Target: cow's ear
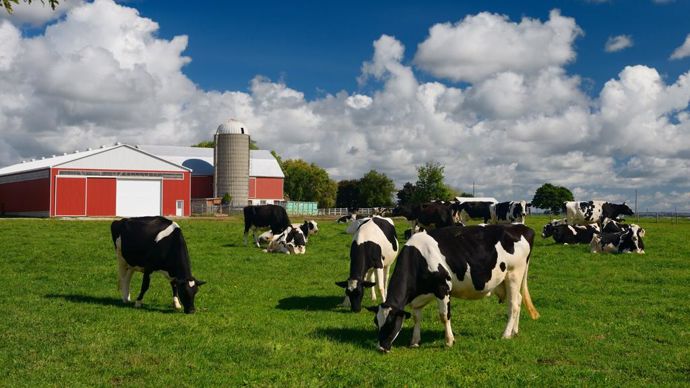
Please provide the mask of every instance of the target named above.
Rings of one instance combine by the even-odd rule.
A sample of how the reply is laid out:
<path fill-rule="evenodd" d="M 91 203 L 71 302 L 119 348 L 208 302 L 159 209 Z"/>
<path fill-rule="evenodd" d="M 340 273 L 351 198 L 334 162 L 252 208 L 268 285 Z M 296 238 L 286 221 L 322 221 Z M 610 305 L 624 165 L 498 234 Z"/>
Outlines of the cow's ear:
<path fill-rule="evenodd" d="M 367 306 L 366 309 L 371 312 L 376 313 L 378 313 L 379 307 L 380 306 Z"/>
<path fill-rule="evenodd" d="M 348 284 L 348 282 L 346 281 L 339 281 L 334 283 L 336 284 L 336 285 L 343 288 L 347 288 Z"/>
<path fill-rule="evenodd" d="M 533 205 L 530 203 L 526 203 L 526 207 L 530 207 Z"/>
<path fill-rule="evenodd" d="M 372 287 L 376 284 L 375 282 L 363 281 L 362 284 L 363 287 L 367 288 Z"/>
<path fill-rule="evenodd" d="M 199 287 L 207 283 L 206 281 L 196 279 L 195 282 L 196 282 L 196 286 Z"/>

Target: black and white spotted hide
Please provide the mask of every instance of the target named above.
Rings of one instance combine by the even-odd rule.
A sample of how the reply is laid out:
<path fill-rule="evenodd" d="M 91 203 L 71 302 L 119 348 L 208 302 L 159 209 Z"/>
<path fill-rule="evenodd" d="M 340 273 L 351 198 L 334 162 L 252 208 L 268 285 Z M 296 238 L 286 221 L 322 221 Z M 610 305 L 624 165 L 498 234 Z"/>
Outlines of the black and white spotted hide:
<path fill-rule="evenodd" d="M 271 253 L 298 254 L 304 254 L 306 251 L 306 240 L 305 236 L 300 228 L 297 228 L 290 226 L 279 234 L 272 237 L 265 251 Z"/>
<path fill-rule="evenodd" d="M 524 224 L 527 213 L 527 207 L 532 205 L 524 201 L 511 201 L 507 202 L 502 202 L 490 205 L 491 224 L 520 223 Z"/>
<path fill-rule="evenodd" d="M 450 322 L 450 298 L 479 299 L 495 293 L 508 304 L 508 321 L 503 334 L 503 338 L 511 338 L 518 333 L 521 303 L 525 304 L 532 318 L 536 319 L 539 315 L 531 300 L 527 285 L 527 275 L 535 232 L 522 224 L 512 224 L 439 228 L 431 231 L 414 234 L 401 250 L 390 281 L 386 301 L 377 307 L 367 309 L 376 312 L 375 323 L 378 329 L 378 349 L 387 353 L 401 330 L 405 318 L 414 317 L 414 324 L 411 346 L 419 346 L 422 308 L 432 301 L 437 300 L 439 316 L 444 325 L 446 345 L 450 346 L 455 342 Z M 408 304 L 412 309 L 412 314 L 403 310 Z"/>
<path fill-rule="evenodd" d="M 346 296 L 343 305 L 350 306 L 352 312 L 360 312 L 364 292 L 364 288 L 376 286 L 381 296 L 382 300 L 386 300 L 386 284 L 389 270 L 398 252 L 398 243 L 393 221 L 389 218 L 374 216 L 360 225 L 353 237 L 350 250 L 350 275 L 346 281 L 336 282 L 337 285 L 345 289 Z M 376 300 L 375 288 L 372 288 L 371 293 L 372 300 Z"/>
<path fill-rule="evenodd" d="M 611 253 L 632 253 L 645 254 L 643 238 L 645 235 L 645 230 L 637 225 L 631 224 L 629 228 L 624 232 L 610 233 L 603 233 L 600 235 L 595 235 L 592 239 L 590 244 L 591 252 L 594 253 L 606 252 Z"/>

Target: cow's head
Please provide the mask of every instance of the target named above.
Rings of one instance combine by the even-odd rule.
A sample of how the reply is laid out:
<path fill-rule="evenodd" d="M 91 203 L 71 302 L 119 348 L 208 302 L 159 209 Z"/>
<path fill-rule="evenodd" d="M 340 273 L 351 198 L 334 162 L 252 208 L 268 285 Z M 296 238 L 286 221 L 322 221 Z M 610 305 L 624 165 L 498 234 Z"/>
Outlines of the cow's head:
<path fill-rule="evenodd" d="M 618 252 L 623 253 L 633 253 L 644 254 L 644 247 L 643 238 L 645 234 L 645 230 L 637 225 L 631 224 L 629 229 L 628 229 L 621 235 L 620 240 L 618 246 Z"/>
<path fill-rule="evenodd" d="M 307 231 L 306 236 L 310 236 L 317 233 L 319 231 L 317 222 L 313 220 L 305 220 L 303 224 L 304 229 Z"/>
<path fill-rule="evenodd" d="M 635 214 L 630 207 L 624 203 L 623 204 L 619 204 L 605 203 L 602 207 L 603 212 L 603 216 L 614 219 L 618 218 L 621 215 L 627 215 L 631 216 Z"/>
<path fill-rule="evenodd" d="M 194 300 L 200 286 L 206 283 L 205 281 L 198 280 L 192 277 L 191 279 L 177 279 L 173 280 L 176 284 L 177 293 L 182 304 L 185 313 L 190 314 L 195 312 Z"/>
<path fill-rule="evenodd" d="M 288 228 L 286 236 L 284 242 L 288 250 L 292 254 L 301 254 L 305 253 L 306 249 L 306 240 L 305 236 L 300 228 Z"/>
<path fill-rule="evenodd" d="M 542 238 L 546 238 L 552 236 L 555 230 L 555 225 L 550 222 L 550 223 L 545 224 L 542 231 Z"/>
<path fill-rule="evenodd" d="M 410 318 L 411 314 L 402 310 L 390 307 L 384 303 L 374 307 L 368 307 L 367 309 L 375 313 L 374 323 L 377 327 L 378 331 L 378 350 L 385 353 L 389 352 L 393 343 L 399 334 L 403 325 L 404 319 Z"/>
<path fill-rule="evenodd" d="M 361 312 L 361 306 L 364 293 L 364 288 L 374 287 L 375 283 L 356 279 L 348 279 L 350 280 L 336 282 L 335 284 L 345 289 L 346 296 L 347 296 L 350 302 L 351 311 L 356 312 Z"/>
<path fill-rule="evenodd" d="M 520 201 L 512 203 L 511 208 L 511 213 L 513 220 L 516 220 L 520 222 L 524 222 L 524 219 L 527 214 L 527 208 L 528 204 L 523 200 L 524 201 Z"/>

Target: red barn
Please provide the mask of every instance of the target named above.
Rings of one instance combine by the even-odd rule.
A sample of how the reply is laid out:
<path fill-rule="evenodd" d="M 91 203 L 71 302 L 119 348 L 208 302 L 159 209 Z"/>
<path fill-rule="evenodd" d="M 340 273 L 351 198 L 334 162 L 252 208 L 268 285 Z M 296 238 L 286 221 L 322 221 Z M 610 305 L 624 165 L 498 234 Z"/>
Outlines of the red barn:
<path fill-rule="evenodd" d="M 31 216 L 136 216 L 145 215 L 190 216 L 191 169 L 174 163 L 131 146 L 117 145 L 25 162 L 0 169 L 0 215 Z"/>

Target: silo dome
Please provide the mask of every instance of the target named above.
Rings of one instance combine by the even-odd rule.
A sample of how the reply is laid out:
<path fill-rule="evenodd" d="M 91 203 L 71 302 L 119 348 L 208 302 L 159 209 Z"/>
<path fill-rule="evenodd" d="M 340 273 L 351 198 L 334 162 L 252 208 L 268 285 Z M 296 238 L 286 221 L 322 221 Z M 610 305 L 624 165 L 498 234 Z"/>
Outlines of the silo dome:
<path fill-rule="evenodd" d="M 246 125 L 242 122 L 234 119 L 230 119 L 225 122 L 219 125 L 217 132 L 219 134 L 244 134 L 249 135 Z"/>

